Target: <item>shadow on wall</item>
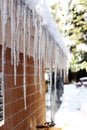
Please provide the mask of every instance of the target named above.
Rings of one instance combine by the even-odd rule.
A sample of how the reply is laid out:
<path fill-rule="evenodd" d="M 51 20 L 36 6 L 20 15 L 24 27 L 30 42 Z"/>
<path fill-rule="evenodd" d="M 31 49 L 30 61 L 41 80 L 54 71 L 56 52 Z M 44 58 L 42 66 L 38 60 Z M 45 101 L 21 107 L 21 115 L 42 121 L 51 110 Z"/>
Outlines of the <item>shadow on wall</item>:
<path fill-rule="evenodd" d="M 61 99 L 62 95 L 64 91 L 63 82 L 62 77 L 61 77 L 59 72 L 57 73 L 56 82 L 56 88 L 55 85 L 55 74 L 53 71 L 52 76 L 52 80 L 51 93 L 51 103 L 52 101 L 51 105 L 53 105 L 51 107 L 53 108 L 54 114 L 55 115 L 59 108 L 62 102 Z"/>

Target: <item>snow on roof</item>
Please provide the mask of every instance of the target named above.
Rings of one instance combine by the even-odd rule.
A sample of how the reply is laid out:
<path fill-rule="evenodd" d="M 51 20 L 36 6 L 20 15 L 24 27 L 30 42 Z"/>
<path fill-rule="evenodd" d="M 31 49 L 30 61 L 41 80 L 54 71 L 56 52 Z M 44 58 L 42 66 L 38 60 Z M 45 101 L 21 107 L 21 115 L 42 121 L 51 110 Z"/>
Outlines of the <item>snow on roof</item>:
<path fill-rule="evenodd" d="M 28 3 L 30 7 L 31 5 L 32 9 L 33 7 L 39 16 L 40 15 L 42 18 L 42 25 L 46 27 L 49 32 L 53 37 L 58 46 L 62 49 L 66 56 L 68 51 L 68 50 L 64 43 L 63 38 L 58 29 L 54 20 L 53 19 L 48 7 L 45 0 L 27 0 L 27 5 Z"/>

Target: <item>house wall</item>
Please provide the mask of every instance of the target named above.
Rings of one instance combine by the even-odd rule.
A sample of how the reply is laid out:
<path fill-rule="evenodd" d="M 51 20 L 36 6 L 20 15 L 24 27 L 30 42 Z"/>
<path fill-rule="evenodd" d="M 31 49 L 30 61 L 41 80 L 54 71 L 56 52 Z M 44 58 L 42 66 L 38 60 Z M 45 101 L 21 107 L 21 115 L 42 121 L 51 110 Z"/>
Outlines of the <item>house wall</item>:
<path fill-rule="evenodd" d="M 5 84 L 4 88 L 5 86 L 5 123 L 4 125 L 0 127 L 0 130 L 36 130 L 36 125 L 42 124 L 45 122 L 46 116 L 45 98 L 45 90 L 44 81 L 44 77 L 43 78 L 43 87 L 42 94 L 40 94 L 40 92 L 39 79 L 36 87 L 34 84 L 34 62 L 32 57 L 28 58 L 27 57 L 27 62 L 26 73 L 27 71 L 26 81 L 27 89 L 26 87 L 27 97 L 27 110 L 24 109 L 24 102 L 23 85 L 23 56 L 21 52 L 20 57 L 20 62 L 18 66 L 17 67 L 17 82 L 15 86 L 14 83 L 14 78 L 13 65 L 11 65 L 11 52 L 9 48 L 6 49 L 5 58 L 5 74 L 4 76 Z M 2 71 L 1 68 L 1 50 L 2 48 L 0 44 L 0 72 Z M 44 70 L 43 72 L 44 74 Z M 43 77 L 44 75 L 43 73 Z"/>
<path fill-rule="evenodd" d="M 37 130 L 36 127 L 37 125 L 41 125 L 45 122 L 46 118 L 46 110 L 45 99 L 45 95 L 46 89 L 45 91 L 44 73 L 44 69 L 43 72 L 43 85 L 42 94 L 40 94 L 40 89 L 39 80 L 39 76 L 38 79 L 38 83 L 36 87 L 34 84 L 34 62 L 32 56 L 33 56 L 34 40 L 34 29 L 31 25 L 31 36 L 30 40 L 31 42 L 30 46 L 31 46 L 30 54 L 31 58 L 27 58 L 27 65 L 26 70 L 27 74 L 26 79 L 26 85 L 27 99 L 26 97 L 27 103 L 27 110 L 24 109 L 24 102 L 23 83 L 23 53 L 22 55 L 23 49 L 23 40 L 21 37 L 20 40 L 20 61 L 19 65 L 17 67 L 17 77 L 16 75 L 17 82 L 15 86 L 14 83 L 14 67 L 15 66 L 11 65 L 11 49 L 10 51 L 11 45 L 11 29 L 10 20 L 9 18 L 6 27 L 6 35 L 5 40 L 6 44 L 5 59 L 5 73 L 4 77 L 5 83 L 5 123 L 4 125 L 0 127 L 0 130 Z M 1 56 L 2 51 L 1 53 L 2 46 L 1 48 L 2 42 L 2 29 L 1 18 L 0 21 L 0 60 L 0 72 L 2 71 L 1 68 L 1 64 L 2 63 Z M 59 130 L 61 129 L 55 128 L 49 128 L 45 130 Z"/>

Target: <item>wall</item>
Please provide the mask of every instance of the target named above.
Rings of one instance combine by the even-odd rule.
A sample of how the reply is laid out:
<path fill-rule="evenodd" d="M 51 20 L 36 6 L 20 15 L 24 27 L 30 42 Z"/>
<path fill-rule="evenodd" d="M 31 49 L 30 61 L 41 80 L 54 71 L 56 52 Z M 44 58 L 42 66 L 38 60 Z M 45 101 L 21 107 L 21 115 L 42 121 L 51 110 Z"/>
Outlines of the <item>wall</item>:
<path fill-rule="evenodd" d="M 14 81 L 13 66 L 11 65 L 10 54 L 11 53 L 9 48 L 6 49 L 5 60 L 5 78 L 4 76 L 5 82 L 5 123 L 1 128 L 0 126 L 0 130 L 36 130 L 36 125 L 41 124 L 42 124 L 45 122 L 46 116 L 45 98 L 45 94 L 44 77 L 43 80 L 43 87 L 42 96 L 40 93 L 39 79 L 37 86 L 34 86 L 34 77 L 33 79 L 34 73 L 34 63 L 32 57 L 27 59 L 27 68 L 26 66 L 27 74 L 26 78 L 27 86 L 27 91 L 26 89 L 27 95 L 27 110 L 24 109 L 24 103 L 23 86 L 23 56 L 21 52 L 20 57 L 20 62 L 18 67 L 17 68 L 17 83 L 18 84 L 14 85 Z M 0 73 L 1 71 L 1 46 L 0 44 Z"/>

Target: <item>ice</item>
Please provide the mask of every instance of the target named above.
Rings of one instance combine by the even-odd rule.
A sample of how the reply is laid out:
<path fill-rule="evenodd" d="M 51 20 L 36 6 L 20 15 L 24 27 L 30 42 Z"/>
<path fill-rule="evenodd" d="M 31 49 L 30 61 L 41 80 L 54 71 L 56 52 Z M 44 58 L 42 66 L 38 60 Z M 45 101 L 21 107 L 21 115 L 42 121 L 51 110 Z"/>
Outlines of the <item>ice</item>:
<path fill-rule="evenodd" d="M 37 76 L 38 66 L 37 68 L 38 64 L 38 33 L 37 20 L 35 18 L 35 28 L 34 41 L 34 51 L 33 55 L 34 59 L 34 84 L 37 85 Z"/>
<path fill-rule="evenodd" d="M 17 71 L 16 73 L 17 69 L 16 71 L 17 67 L 16 69 L 17 65 L 17 54 L 16 50 L 17 52 L 16 48 L 17 44 L 16 46 L 16 38 L 17 40 L 16 34 L 17 36 L 16 27 L 16 23 L 15 12 L 15 8 L 14 1 L 12 0 L 11 3 L 11 64 L 14 65 L 14 85 L 16 85 L 16 77 L 17 73 L 16 75 Z"/>
<path fill-rule="evenodd" d="M 34 26 L 35 14 L 34 7 L 32 10 L 32 25 Z"/>
<path fill-rule="evenodd" d="M 42 95 L 42 60 L 43 62 L 42 55 L 42 43 L 41 45 L 42 41 L 42 30 L 41 21 L 41 17 L 39 17 L 39 24 L 38 29 L 39 27 L 39 33 L 38 31 L 39 35 L 38 41 L 39 45 L 39 56 L 38 54 L 39 58 L 39 78 L 40 88 L 40 92 Z"/>
<path fill-rule="evenodd" d="M 14 23 L 15 19 L 14 21 L 14 9 L 13 0 L 11 0 L 11 63 L 13 66 L 13 62 L 14 56 L 13 58 L 14 51 L 13 47 L 14 41 L 14 31 L 15 33 L 14 26 L 15 24 Z"/>
<path fill-rule="evenodd" d="M 5 42 L 5 34 L 7 19 L 7 0 L 4 0 L 0 2 L 1 6 L 0 4 L 1 8 L 1 17 L 2 31 L 2 83 L 3 93 L 4 91 L 4 71 L 5 67 L 4 69 L 5 65 L 4 67 L 5 63 L 5 45 L 6 47 Z M 5 121 L 5 116 L 3 113 L 3 118 Z M 3 99 L 4 101 L 4 96 Z"/>
<path fill-rule="evenodd" d="M 16 51 L 16 45 L 14 40 L 14 47 L 13 45 L 14 51 L 14 85 L 16 85 L 16 77 L 17 73 L 16 75 L 17 71 L 17 67 L 16 69 L 17 65 L 17 61 L 15 60 L 17 60 Z"/>
<path fill-rule="evenodd" d="M 42 52 L 42 56 L 44 67 L 45 69 L 45 58 L 46 46 L 45 33 L 44 27 L 43 29 L 42 36 L 42 41 L 41 39 L 42 43 L 42 49 L 43 47 Z"/>
<path fill-rule="evenodd" d="M 2 31 L 2 79 L 3 89 L 4 87 L 4 71 L 5 57 L 5 33 L 7 20 L 7 0 L 2 0 L 4 1 L 1 1 L 0 5 L 1 3 L 1 17 Z"/>
<path fill-rule="evenodd" d="M 5 51 L 5 43 L 8 44 L 5 37 L 6 29 L 7 22 L 11 23 L 10 24 L 11 37 L 10 42 L 12 43 L 9 43 L 11 50 L 11 65 L 13 65 L 14 69 L 14 85 L 16 85 L 17 67 L 19 65 L 20 57 L 20 51 L 24 52 L 23 53 L 23 73 L 24 79 L 23 79 L 24 99 L 24 105 L 26 110 L 26 72 L 26 63 L 27 55 L 29 59 L 31 55 L 32 57 L 31 48 L 33 43 L 34 45 L 34 50 L 33 54 L 34 62 L 34 82 L 37 87 L 37 76 L 39 76 L 40 90 L 41 95 L 43 91 L 42 89 L 43 67 L 45 68 L 49 68 L 50 72 L 50 76 L 51 78 L 52 69 L 56 68 L 55 69 L 55 78 L 56 76 L 56 75 L 58 67 L 65 69 L 66 64 L 64 65 L 63 66 L 63 61 L 66 61 L 67 53 L 67 51 L 65 46 L 63 43 L 62 38 L 59 32 L 56 28 L 56 25 L 52 18 L 52 17 L 49 12 L 44 0 L 0 0 L 0 11 L 1 15 L 2 39 L 2 64 L 3 78 L 4 76 L 4 67 L 5 57 L 4 59 Z M 31 42 L 31 29 L 34 29 L 34 42 L 32 43 Z M 23 48 L 21 51 L 21 45 L 19 44 L 23 44 Z M 3 85 L 4 83 L 4 77 L 3 79 Z"/>
<path fill-rule="evenodd" d="M 58 48 L 57 49 L 55 45 L 55 71 L 54 69 L 55 73 L 55 88 L 56 86 L 56 81 L 57 77 L 56 79 L 57 74 L 58 64 L 58 57 L 57 59 L 58 51 L 59 51 Z"/>
<path fill-rule="evenodd" d="M 27 18 L 28 16 L 27 20 L 28 30 L 28 34 L 27 38 L 28 36 L 27 41 L 28 42 L 27 45 L 28 43 L 27 49 L 27 53 L 30 59 L 30 41 L 31 43 L 30 39 L 31 35 L 31 29 L 30 28 L 31 24 L 30 26 L 31 22 L 30 20 L 31 18 L 31 11 L 29 10 L 28 14 Z"/>
<path fill-rule="evenodd" d="M 49 36 L 47 30 L 46 33 L 46 67 L 47 69 L 49 67 L 48 62 L 49 64 L 48 60 L 48 56 L 49 46 Z"/>
<path fill-rule="evenodd" d="M 23 81 L 24 85 L 23 88 L 24 86 L 24 103 L 25 111 L 27 109 L 26 104 L 27 106 L 26 101 L 26 5 L 23 11 L 25 12 L 23 12 L 24 14 L 23 19 L 24 17 L 23 21 L 24 19 L 23 24 L 23 30 L 24 28 L 23 37 L 23 54 L 24 52 L 23 57 L 23 61 L 24 65 L 23 66 L 24 72 L 23 73 L 24 77 Z"/>
<path fill-rule="evenodd" d="M 1 17 L 2 31 L 2 45 L 4 49 L 5 39 L 5 33 L 6 29 L 7 17 L 7 0 L 2 0 L 4 1 L 1 1 L 0 5 L 1 3 Z"/>
<path fill-rule="evenodd" d="M 20 14 L 21 16 L 20 12 L 21 13 L 20 0 L 16 1 L 18 2 L 17 7 L 17 17 L 16 15 L 17 19 L 16 23 L 17 21 L 16 26 L 16 32 L 17 46 L 17 50 L 16 48 L 17 52 L 17 67 L 19 63 L 19 53 L 20 49 L 19 51 L 20 47 Z"/>

